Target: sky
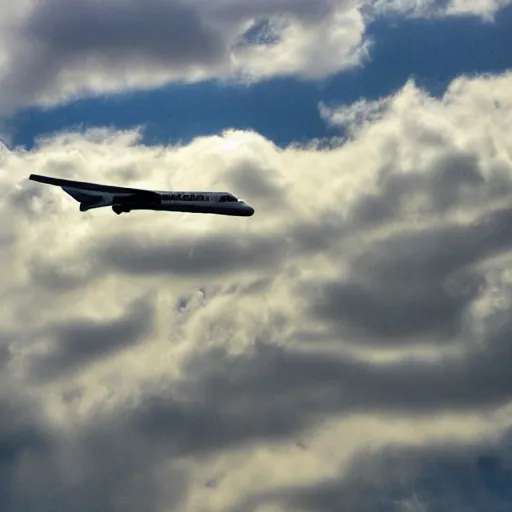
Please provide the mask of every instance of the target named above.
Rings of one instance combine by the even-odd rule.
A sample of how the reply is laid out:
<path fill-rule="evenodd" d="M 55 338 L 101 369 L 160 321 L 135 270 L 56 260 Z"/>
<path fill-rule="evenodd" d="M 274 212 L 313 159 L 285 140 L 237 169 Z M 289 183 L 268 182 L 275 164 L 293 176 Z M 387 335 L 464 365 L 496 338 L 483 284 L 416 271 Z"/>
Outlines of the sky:
<path fill-rule="evenodd" d="M 0 0 L 0 267 L 0 507 L 1 511 L 300 512 L 509 512 L 512 504 L 512 200 L 512 0 L 279 0 Z M 229 190 L 256 208 L 250 218 L 142 211 L 117 216 L 107 207 L 80 213 L 77 202 L 57 188 L 27 180 L 30 173 L 108 184 L 162 190 Z"/>

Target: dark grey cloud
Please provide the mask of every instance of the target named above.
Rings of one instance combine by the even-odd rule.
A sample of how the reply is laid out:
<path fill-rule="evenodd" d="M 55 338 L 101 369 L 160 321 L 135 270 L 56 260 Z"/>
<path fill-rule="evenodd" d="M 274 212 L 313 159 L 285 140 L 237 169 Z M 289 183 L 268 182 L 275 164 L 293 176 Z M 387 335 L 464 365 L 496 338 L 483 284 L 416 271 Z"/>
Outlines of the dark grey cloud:
<path fill-rule="evenodd" d="M 286 234 L 288 242 L 297 254 L 332 253 L 339 252 L 339 260 L 345 262 L 347 256 L 356 252 L 351 266 L 353 283 L 328 283 L 334 295 L 339 287 L 342 293 L 357 295 L 348 307 L 364 309 L 374 304 L 382 308 L 386 307 L 388 290 L 372 290 L 372 279 L 387 280 L 387 286 L 391 286 L 391 279 L 395 280 L 394 289 L 423 288 L 425 293 L 437 294 L 442 285 L 442 279 L 457 273 L 457 265 L 466 266 L 471 259 L 478 260 L 478 255 L 472 256 L 474 250 L 490 254 L 498 250 L 493 244 L 500 244 L 500 230 L 506 229 L 507 209 L 496 213 L 496 220 L 492 214 L 478 213 L 478 208 L 485 210 L 491 202 L 506 200 L 512 188 L 509 169 L 505 166 L 494 166 L 491 173 L 484 173 L 482 163 L 476 154 L 452 148 L 444 150 L 439 141 L 431 141 L 438 153 L 425 170 L 405 170 L 397 167 L 394 155 L 383 155 L 383 164 L 378 171 L 377 190 L 370 193 L 362 192 L 355 204 L 346 214 L 335 209 L 324 209 L 312 219 L 291 224 Z M 372 231 L 395 222 L 403 224 L 403 232 L 357 250 L 362 240 L 372 240 Z M 474 225 L 456 227 L 450 223 L 448 215 L 465 208 L 476 217 Z M 464 255 L 465 247 L 456 248 L 460 237 L 470 238 L 475 235 L 469 257 Z M 469 292 L 479 279 L 477 275 L 465 272 Z M 486 229 L 495 229 L 489 224 L 504 222 L 496 234 L 487 233 Z M 418 222 L 439 222 L 438 227 L 422 228 Z M 453 260 L 451 269 L 439 268 L 458 256 L 463 259 L 459 262 Z M 448 306 L 457 299 L 444 293 Z M 433 275 L 439 271 L 437 283 L 429 282 Z M 388 275 L 388 265 L 396 265 L 397 269 Z M 452 238 L 447 247 L 441 237 Z M 490 245 L 486 246 L 485 236 L 491 236 Z M 465 305 L 472 297 L 467 297 L 460 306 Z M 413 204 L 421 199 L 421 206 Z M 507 237 L 503 241 L 506 251 Z M 472 243 L 468 240 L 460 243 Z"/>
<path fill-rule="evenodd" d="M 270 411 L 264 416 L 258 415 L 258 410 L 251 410 L 250 404 L 244 404 L 240 397 L 230 396 L 236 400 L 230 404 L 224 402 L 215 390 L 211 391 L 201 385 L 194 393 L 181 400 L 164 393 L 145 397 L 144 403 L 133 412 L 132 416 L 125 415 L 125 420 L 136 437 L 140 436 L 152 440 L 174 456 L 214 453 L 226 448 L 240 446 L 249 441 L 268 441 L 281 439 L 300 428 L 300 416 L 293 414 L 288 417 L 283 413 L 274 414 Z M 206 400 L 201 400 L 200 393 L 206 395 Z"/>
<path fill-rule="evenodd" d="M 396 169 L 397 164 L 394 157 L 390 157 L 390 162 L 384 161 L 377 180 L 378 192 L 362 195 L 351 215 L 351 221 L 361 227 L 384 223 L 399 219 L 406 220 L 411 216 L 426 218 L 445 214 L 456 208 L 478 204 L 483 204 L 487 201 L 507 196 L 512 189 L 512 180 L 507 169 L 494 169 L 490 176 L 485 176 L 480 159 L 474 152 L 459 150 L 449 146 L 442 140 L 433 140 L 429 143 L 438 154 L 430 163 L 427 171 L 411 169 Z M 422 201 L 420 209 L 410 203 L 426 197 L 427 202 Z M 428 142 L 422 138 L 422 143 Z"/>
<path fill-rule="evenodd" d="M 281 364 L 287 364 L 280 359 L 287 356 L 269 349 L 269 355 L 262 345 L 256 358 L 242 356 L 233 362 L 223 350 L 209 351 L 201 357 L 192 357 L 189 364 L 184 368 L 182 380 L 168 384 L 156 384 L 140 389 L 138 396 L 113 409 L 100 408 L 89 425 L 82 426 L 79 432 L 79 441 L 91 454 L 91 460 L 84 460 L 93 467 L 100 463 L 92 461 L 92 453 L 108 454 L 114 452 L 144 453 L 144 461 L 156 465 L 161 461 L 206 454 L 211 455 L 223 450 L 242 445 L 249 441 L 277 441 L 297 432 L 310 423 L 318 412 L 318 407 L 311 414 L 303 410 L 290 386 L 301 385 L 285 374 L 282 380 L 273 371 L 279 370 Z M 311 391 L 302 386 L 303 404 L 322 392 L 310 379 Z M 62 398 L 68 401 L 80 401 L 83 395 L 79 389 L 73 388 Z M 268 371 L 264 368 L 267 364 L 271 365 Z"/>
<path fill-rule="evenodd" d="M 23 213 L 30 218 L 36 218 L 38 213 L 36 212 L 35 207 L 36 201 L 44 198 L 47 192 L 40 187 L 22 187 L 20 188 L 11 190 L 7 197 L 9 206 L 16 208 L 19 211 L 16 213 Z"/>
<path fill-rule="evenodd" d="M 78 320 L 69 319 L 50 328 L 48 335 L 57 342 L 54 349 L 49 355 L 38 356 L 33 359 L 29 372 L 31 378 L 44 379 L 58 378 L 64 373 L 75 371 L 79 368 L 95 360 L 107 357 L 108 355 L 131 346 L 150 334 L 153 324 L 153 309 L 149 301 L 136 301 L 119 319 L 97 322 L 85 318 Z"/>
<path fill-rule="evenodd" d="M 191 446 L 179 447 L 185 435 L 179 435 L 179 429 L 187 429 L 184 423 L 154 438 L 155 429 L 133 428 L 126 410 L 118 410 L 112 416 L 101 409 L 89 418 L 82 417 L 74 423 L 73 431 L 54 429 L 37 402 L 27 399 L 20 390 L 16 390 L 2 379 L 2 393 L 0 397 L 0 508 L 4 512 L 25 511 L 76 510 L 80 512 L 93 510 L 112 511 L 159 510 L 162 504 L 178 507 L 186 495 L 189 484 L 187 472 L 172 465 L 175 453 L 186 451 Z M 80 393 L 74 393 L 74 400 L 80 400 Z M 159 485 L 163 477 L 166 486 Z M 207 424 L 198 427 L 208 430 Z M 145 414 L 140 414 L 142 424 Z M 195 439 L 191 434 L 187 439 Z"/>
<path fill-rule="evenodd" d="M 316 318 L 331 322 L 338 327 L 339 337 L 370 343 L 411 343 L 415 341 L 444 341 L 457 336 L 461 329 L 467 306 L 480 295 L 485 278 L 473 265 L 512 248 L 512 208 L 504 208 L 481 216 L 473 224 L 444 224 L 429 228 L 410 228 L 396 234 L 369 243 L 352 258 L 348 278 L 324 282 L 317 292 L 318 282 L 309 293 L 311 302 L 311 313 Z"/>
<path fill-rule="evenodd" d="M 287 15 L 299 19 L 304 23 L 318 21 L 324 19 L 331 14 L 334 9 L 342 5 L 350 7 L 355 4 L 354 0 L 322 0 L 314 4 L 306 0 L 263 0 L 248 2 L 245 0 L 219 0 L 214 7 L 215 12 L 224 19 L 230 19 L 234 21 L 250 17 L 259 20 L 268 20 L 271 16 Z M 211 6 L 206 5 L 207 11 Z"/>
<path fill-rule="evenodd" d="M 172 453 L 160 445 L 159 441 L 143 435 L 135 429 L 129 430 L 125 428 L 121 409 L 113 422 L 101 406 L 92 415 L 75 417 L 68 428 L 61 424 L 56 427 L 45 413 L 43 401 L 26 396 L 18 383 L 10 381 L 5 371 L 1 375 L 0 413 L 0 510 L 7 512 L 24 511 L 42 512 L 71 509 L 80 512 L 95 510 L 109 512 L 145 510 L 157 511 L 164 505 L 178 508 L 186 496 L 189 485 L 188 475 L 185 470 L 173 466 Z M 76 388 L 63 393 L 62 401 L 69 404 L 74 401 L 77 406 L 84 395 Z M 63 340 L 71 333 L 61 332 Z M 165 478 L 165 487 L 159 483 Z M 86 342 L 92 341 L 88 335 Z M 95 335 L 93 327 L 90 332 Z"/>
<path fill-rule="evenodd" d="M 238 196 L 251 198 L 251 204 L 255 202 L 265 203 L 266 208 L 271 207 L 275 210 L 280 209 L 286 205 L 285 190 L 275 182 L 275 177 L 278 173 L 277 169 L 263 168 L 250 161 L 245 161 L 238 164 L 228 172 L 228 178 Z"/>
<path fill-rule="evenodd" d="M 132 237 L 118 237 L 107 240 L 105 249 L 99 250 L 99 258 L 102 264 L 118 271 L 133 274 L 163 274 L 189 276 L 217 276 L 242 270 L 263 269 L 271 267 L 279 260 L 282 249 L 281 242 L 277 237 L 267 236 L 247 236 L 239 237 L 223 235 L 208 235 L 199 239 L 191 238 L 170 239 L 164 243 L 149 243 L 146 247 Z"/>
<path fill-rule="evenodd" d="M 131 1 L 127 2 L 90 0 L 80 1 L 49 0 L 44 2 L 35 2 L 35 6 L 29 16 L 18 26 L 16 35 L 8 40 L 10 54 L 9 73 L 4 76 L 2 82 L 4 91 L 10 91 L 0 105 L 3 111 L 10 112 L 20 104 L 31 103 L 46 95 L 59 94 L 65 87 L 70 73 L 84 73 L 87 69 L 92 73 L 101 74 L 105 83 L 114 77 L 161 73 L 168 73 L 170 69 L 182 74 L 199 67 L 212 70 L 217 69 L 227 55 L 226 34 L 202 19 L 200 11 L 188 3 L 177 0 L 149 0 L 145 2 Z"/>
<path fill-rule="evenodd" d="M 37 405 L 27 400 L 17 392 L 11 392 L 8 399 L 3 395 L 0 400 L 0 510 L 7 512 L 22 510 L 27 512 L 63 510 L 89 511 L 95 510 L 108 512 L 146 510 L 158 510 L 163 502 L 168 506 L 179 506 L 187 492 L 188 482 L 186 472 L 172 467 L 164 468 L 165 456 L 153 440 L 126 436 L 122 428 L 109 428 L 96 416 L 76 422 L 73 432 L 53 429 L 48 419 L 42 414 Z M 165 488 L 158 484 L 164 470 Z"/>
<path fill-rule="evenodd" d="M 96 423 L 91 425 L 84 424 L 80 425 L 80 431 L 66 448 L 74 451 L 74 460 L 76 466 L 71 474 L 66 474 L 65 467 L 59 460 L 57 450 L 46 461 L 50 477 L 42 479 L 48 490 L 39 487 L 33 495 L 33 506 L 38 498 L 39 507 L 32 510 L 54 510 L 55 503 L 63 509 L 71 508 L 78 511 L 103 510 L 109 512 L 136 511 L 142 508 L 152 511 L 159 510 L 162 506 L 179 507 L 187 492 L 189 486 L 186 471 L 172 467 L 172 460 L 165 458 L 166 453 L 159 450 L 157 445 L 150 440 L 126 436 L 122 428 L 115 430 Z M 159 483 L 163 477 L 165 481 L 164 487 Z M 20 495 L 19 502 L 23 503 L 24 497 Z M 169 467 L 165 469 L 166 461 Z"/>
<path fill-rule="evenodd" d="M 280 439 L 299 434 L 302 429 L 331 416 L 340 417 L 354 413 L 394 413 L 404 416 L 429 415 L 435 413 L 488 411 L 505 405 L 512 400 L 512 382 L 508 365 L 512 354 L 512 323 L 506 310 L 501 320 L 496 319 L 496 328 L 477 344 L 467 346 L 465 354 L 432 361 L 410 357 L 398 362 L 376 365 L 344 356 L 299 352 L 267 344 L 256 339 L 253 353 L 232 357 L 220 350 L 206 352 L 191 359 L 184 369 L 185 380 L 165 399 L 146 401 L 144 406 L 134 412 L 132 420 L 136 428 L 155 438 L 162 436 L 176 437 L 181 449 L 192 451 L 214 451 L 224 446 L 254 439 Z"/>
<path fill-rule="evenodd" d="M 287 241 L 298 255 L 303 254 L 314 254 L 325 253 L 325 251 L 339 250 L 346 244 L 350 245 L 350 240 L 349 236 L 353 232 L 351 227 L 341 215 L 337 212 L 330 212 L 326 213 L 319 213 L 314 219 L 305 221 L 298 223 L 293 223 L 287 236 Z"/>
<path fill-rule="evenodd" d="M 101 275 L 101 269 L 96 268 L 88 262 L 84 262 L 80 260 L 51 262 L 45 260 L 46 254 L 36 254 L 28 263 L 28 267 L 32 281 L 35 285 L 54 293 L 63 293 L 81 288 L 90 284 Z"/>
<path fill-rule="evenodd" d="M 363 512 L 388 512 L 417 511 L 442 512 L 449 510 L 456 512 L 486 512 L 490 510 L 504 512 L 509 511 L 512 500 L 512 453 L 510 449 L 510 433 L 508 433 L 496 442 L 450 443 L 444 442 L 415 448 L 401 445 L 392 445 L 371 454 L 357 454 L 348 466 L 348 472 L 343 478 L 327 480 L 317 484 L 286 488 L 255 495 L 233 507 L 230 512 L 252 512 L 265 505 L 285 506 L 287 510 L 300 510 L 306 512 L 336 512 L 346 510 L 357 510 Z"/>
<path fill-rule="evenodd" d="M 12 355 L 10 345 L 10 337 L 1 332 L 0 337 L 0 371 L 11 361 Z"/>
<path fill-rule="evenodd" d="M 385 370 L 345 360 L 294 353 L 274 347 L 259 345 L 254 356 L 229 357 L 220 350 L 190 359 L 181 385 L 145 391 L 139 395 L 137 403 L 94 415 L 92 423 L 83 423 L 68 445 L 60 444 L 60 449 L 73 450 L 76 472 L 67 474 L 55 451 L 40 451 L 24 474 L 31 477 L 10 490 L 8 512 L 23 504 L 25 510 L 36 510 L 36 498 L 40 510 L 60 505 L 80 510 L 135 510 L 142 505 L 155 511 L 162 496 L 157 475 L 163 465 L 184 456 L 209 454 L 253 440 L 293 440 L 303 428 L 330 414 L 341 414 L 366 408 L 370 401 L 376 409 L 388 409 L 402 401 L 402 411 L 425 405 L 425 396 L 430 395 L 430 407 L 438 411 L 439 402 L 445 402 L 447 411 L 456 402 L 453 395 L 465 395 L 467 403 L 475 403 L 476 388 L 488 385 L 496 369 L 495 361 L 501 358 L 502 378 L 508 378 L 508 357 L 495 351 L 494 362 L 478 373 L 483 357 L 475 354 L 472 362 L 432 365 L 410 362 L 391 366 Z M 397 502 L 416 496 L 436 511 L 450 503 L 471 506 L 470 498 L 481 507 L 468 510 L 485 510 L 484 504 L 497 506 L 491 510 L 500 510 L 510 497 L 510 444 L 502 443 L 496 448 L 446 445 L 415 450 L 393 447 L 375 457 L 360 456 L 353 461 L 348 476 L 308 487 L 281 489 L 272 493 L 243 500 L 232 510 L 248 512 L 265 503 L 280 503 L 296 510 L 327 511 L 343 510 L 350 504 L 360 510 L 397 510 Z M 167 478 L 166 503 L 179 506 L 187 491 L 187 475 L 175 469 Z M 7 465 L 4 476 L 11 482 L 17 475 Z M 24 449 L 35 453 L 36 447 L 28 437 Z M 15 438 L 7 439 L 10 453 L 16 453 Z M 479 395 L 486 404 L 497 389 L 488 389 L 487 396 Z M 503 333 L 502 342 L 510 348 L 509 329 Z M 489 339 L 488 346 L 496 348 L 498 340 Z M 43 475 L 36 480 L 36 471 L 44 468 Z M 469 484 L 473 485 L 465 499 L 464 492 Z M 474 369 L 462 378 L 467 366 Z"/>
<path fill-rule="evenodd" d="M 118 58 L 125 62 L 143 58 L 152 62 L 169 65 L 187 66 L 195 64 L 209 64 L 217 62 L 224 56 L 225 49 L 221 36 L 202 21 L 200 14 L 193 6 L 179 0 L 150 0 L 143 3 L 139 2 L 101 1 L 97 0 L 77 1 L 50 0 L 36 5 L 35 9 L 23 28 L 34 43 L 47 49 L 50 55 L 64 63 L 69 62 L 86 62 L 90 57 L 115 67 L 119 66 Z"/>
<path fill-rule="evenodd" d="M 46 426 L 42 415 L 37 403 L 26 398 L 21 391 L 13 389 L 2 376 L 2 390 L 0 400 L 0 509 L 9 512 L 17 509 L 17 505 L 19 478 L 23 471 L 24 464 L 32 458 L 42 457 L 48 454 L 52 446 L 52 440 L 51 433 Z"/>

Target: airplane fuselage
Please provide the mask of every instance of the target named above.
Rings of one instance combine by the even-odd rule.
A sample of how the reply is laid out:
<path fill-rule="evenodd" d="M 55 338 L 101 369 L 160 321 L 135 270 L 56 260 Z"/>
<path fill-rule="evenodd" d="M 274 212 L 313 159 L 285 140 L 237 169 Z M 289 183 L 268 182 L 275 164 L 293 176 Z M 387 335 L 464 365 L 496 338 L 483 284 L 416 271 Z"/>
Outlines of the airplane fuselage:
<path fill-rule="evenodd" d="M 228 193 L 208 192 L 178 191 L 152 191 L 156 195 L 148 201 L 144 199 L 135 201 L 130 198 L 114 198 L 112 208 L 117 213 L 128 212 L 132 210 L 149 209 L 147 210 L 199 213 L 246 217 L 254 215 L 254 210 L 251 206 Z"/>

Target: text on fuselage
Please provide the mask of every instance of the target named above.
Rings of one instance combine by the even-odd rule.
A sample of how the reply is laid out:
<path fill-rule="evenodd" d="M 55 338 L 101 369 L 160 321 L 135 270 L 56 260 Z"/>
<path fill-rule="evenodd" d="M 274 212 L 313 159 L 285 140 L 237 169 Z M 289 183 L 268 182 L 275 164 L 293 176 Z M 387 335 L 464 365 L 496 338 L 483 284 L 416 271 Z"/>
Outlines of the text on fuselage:
<path fill-rule="evenodd" d="M 163 194 L 163 199 L 170 201 L 190 201 L 205 202 L 210 201 L 210 197 L 206 195 L 202 194 L 186 194 L 174 193 L 172 194 Z"/>

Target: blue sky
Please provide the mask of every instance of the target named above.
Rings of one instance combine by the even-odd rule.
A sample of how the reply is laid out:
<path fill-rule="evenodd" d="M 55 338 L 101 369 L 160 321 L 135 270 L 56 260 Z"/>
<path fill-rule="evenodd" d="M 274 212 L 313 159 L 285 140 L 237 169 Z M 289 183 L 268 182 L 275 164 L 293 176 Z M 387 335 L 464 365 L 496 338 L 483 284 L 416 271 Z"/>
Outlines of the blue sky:
<path fill-rule="evenodd" d="M 253 129 L 281 146 L 291 143 L 332 136 L 335 132 L 319 116 L 318 103 L 351 103 L 361 98 L 373 99 L 392 94 L 411 78 L 434 95 L 441 95 L 450 81 L 462 74 L 495 73 L 512 67 L 512 5 L 497 12 L 494 23 L 470 15 L 438 19 L 408 19 L 396 14 L 383 15 L 368 26 L 367 34 L 373 41 L 370 60 L 361 67 L 318 80 L 310 81 L 293 78 L 270 79 L 254 85 L 224 85 L 217 81 L 188 85 L 171 85 L 154 90 L 85 99 L 47 110 L 32 108 L 19 111 L 9 121 L 13 135 L 11 144 L 31 147 L 38 136 L 73 127 L 110 126 L 124 129 L 143 124 L 146 128 L 145 142 L 149 144 L 171 141 L 187 141 L 196 136 L 215 134 L 226 128 Z"/>

